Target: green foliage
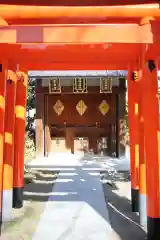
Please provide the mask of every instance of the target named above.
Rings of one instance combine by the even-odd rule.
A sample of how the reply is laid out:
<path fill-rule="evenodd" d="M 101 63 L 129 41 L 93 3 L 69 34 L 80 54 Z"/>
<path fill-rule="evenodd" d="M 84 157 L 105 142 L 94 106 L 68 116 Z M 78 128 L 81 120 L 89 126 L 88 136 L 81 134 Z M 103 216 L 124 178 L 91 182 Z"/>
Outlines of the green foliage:
<path fill-rule="evenodd" d="M 31 109 L 35 108 L 35 95 L 36 81 L 35 79 L 29 78 L 28 88 L 27 103 L 27 111 L 29 110 L 33 110 Z"/>
<path fill-rule="evenodd" d="M 28 132 L 26 132 L 25 147 L 25 160 L 29 160 L 33 158 L 35 155 L 35 147 L 34 142 L 30 137 L 29 139 Z"/>
<path fill-rule="evenodd" d="M 29 78 L 28 81 L 28 86 L 27 103 L 27 110 L 28 114 L 26 124 L 26 132 L 25 149 L 25 159 L 27 160 L 33 158 L 35 155 L 35 146 L 34 139 L 30 137 L 29 138 L 31 126 L 35 119 L 35 117 L 30 117 L 29 115 L 29 111 L 33 109 L 35 109 L 35 97 L 36 93 L 35 92 L 36 84 L 36 80 L 31 78 Z"/>
<path fill-rule="evenodd" d="M 27 110 L 28 114 L 27 119 L 26 130 L 27 132 L 30 128 L 35 119 L 34 117 L 30 117 L 29 115 L 29 111 L 33 109 L 35 109 L 35 97 L 36 93 L 35 92 L 36 84 L 36 80 L 32 78 L 29 78 L 28 87 L 27 103 Z"/>

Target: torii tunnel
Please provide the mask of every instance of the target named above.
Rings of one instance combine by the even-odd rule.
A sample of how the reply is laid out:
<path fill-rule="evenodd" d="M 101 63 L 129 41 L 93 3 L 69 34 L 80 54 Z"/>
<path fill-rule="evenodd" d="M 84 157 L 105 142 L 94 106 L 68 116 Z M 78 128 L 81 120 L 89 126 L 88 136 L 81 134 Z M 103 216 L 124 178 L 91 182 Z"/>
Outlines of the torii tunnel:
<path fill-rule="evenodd" d="M 3 213 L 6 201 L 10 203 L 11 209 L 13 199 L 13 208 L 20 208 L 23 204 L 24 168 L 24 148 L 27 80 L 27 72 L 33 70 L 128 70 L 128 91 L 130 138 L 132 211 L 140 213 L 142 224 L 145 220 L 145 206 L 147 201 L 147 234 L 148 240 L 160 240 L 160 169 L 159 148 L 160 142 L 158 92 L 157 72 L 160 67 L 159 57 L 160 53 L 160 11 L 158 1 L 132 0 L 128 1 L 112 0 L 91 1 L 85 0 L 81 1 L 63 0 L 59 1 L 43 0 L 39 1 L 29 0 L 1 0 L 0 9 L 0 130 L 0 166 L 1 212 L 7 219 L 7 211 Z M 140 3 L 144 5 L 133 5 Z"/>

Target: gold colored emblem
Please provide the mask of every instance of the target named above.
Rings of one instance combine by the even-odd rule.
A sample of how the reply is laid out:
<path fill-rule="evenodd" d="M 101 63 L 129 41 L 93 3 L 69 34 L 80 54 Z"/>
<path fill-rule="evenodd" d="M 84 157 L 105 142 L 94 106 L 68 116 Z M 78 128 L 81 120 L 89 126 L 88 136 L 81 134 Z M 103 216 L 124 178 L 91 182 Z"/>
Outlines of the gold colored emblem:
<path fill-rule="evenodd" d="M 104 115 L 106 115 L 109 110 L 109 106 L 106 100 L 103 100 L 99 106 L 99 108 L 100 112 Z"/>
<path fill-rule="evenodd" d="M 87 107 L 83 100 L 80 100 L 76 106 L 76 109 L 81 116 L 84 114 L 87 108 Z"/>
<path fill-rule="evenodd" d="M 87 93 L 87 79 L 85 78 L 75 78 L 73 84 L 73 92 L 76 93 Z"/>
<path fill-rule="evenodd" d="M 59 78 L 53 78 L 55 79 L 50 79 L 49 82 L 49 93 L 52 94 L 57 93 L 61 93 L 61 89 L 60 80 Z"/>
<path fill-rule="evenodd" d="M 63 103 L 59 100 L 58 99 L 53 107 L 54 110 L 59 117 L 62 113 L 64 109 L 64 107 Z"/>
<path fill-rule="evenodd" d="M 110 77 L 106 78 L 101 78 L 100 81 L 100 93 L 112 93 L 112 78 Z"/>

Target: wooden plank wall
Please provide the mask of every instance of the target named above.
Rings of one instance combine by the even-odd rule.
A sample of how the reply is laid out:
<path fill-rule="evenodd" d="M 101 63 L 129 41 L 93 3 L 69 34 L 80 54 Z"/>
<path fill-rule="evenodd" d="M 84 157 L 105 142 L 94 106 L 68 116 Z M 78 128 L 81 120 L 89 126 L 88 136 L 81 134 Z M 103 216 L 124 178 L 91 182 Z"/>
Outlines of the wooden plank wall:
<path fill-rule="evenodd" d="M 121 149 L 119 145 L 120 139 L 119 133 L 120 129 L 120 123 L 123 118 L 124 120 L 124 109 L 125 99 L 124 101 L 125 91 L 124 87 L 121 83 L 119 87 L 113 87 L 113 91 L 112 94 L 99 94 L 99 87 L 89 87 L 89 93 L 85 94 L 67 94 L 73 90 L 69 87 L 65 87 L 66 94 L 61 94 L 55 95 L 50 95 L 47 87 L 42 87 L 40 81 L 38 80 L 37 88 L 36 97 L 37 101 L 36 109 L 37 113 L 36 128 L 36 142 L 37 154 L 44 151 L 48 154 L 51 150 L 51 138 L 54 136 L 63 136 L 67 139 L 67 143 L 73 151 L 73 142 L 74 137 L 83 136 L 88 138 L 91 146 L 96 149 L 96 138 L 103 137 L 108 137 L 108 149 L 110 156 L 114 152 L 116 152 L 117 157 L 120 153 Z M 89 125 L 98 123 L 101 127 L 93 129 L 87 129 L 76 127 L 66 130 L 62 128 L 58 130 L 50 126 L 57 124 L 63 125 L 65 121 L 68 124 Z M 80 116 L 76 109 L 76 105 L 80 100 L 84 101 L 87 107 L 87 109 L 84 115 Z M 59 100 L 63 103 L 64 109 L 61 115 L 59 117 L 54 111 L 53 107 L 57 100 Z M 107 114 L 103 116 L 99 110 L 99 106 L 102 100 L 106 100 L 109 106 L 109 110 Z M 44 144 L 45 150 L 43 150 L 42 142 L 43 136 L 43 124 L 44 126 L 44 137 L 45 135 Z"/>

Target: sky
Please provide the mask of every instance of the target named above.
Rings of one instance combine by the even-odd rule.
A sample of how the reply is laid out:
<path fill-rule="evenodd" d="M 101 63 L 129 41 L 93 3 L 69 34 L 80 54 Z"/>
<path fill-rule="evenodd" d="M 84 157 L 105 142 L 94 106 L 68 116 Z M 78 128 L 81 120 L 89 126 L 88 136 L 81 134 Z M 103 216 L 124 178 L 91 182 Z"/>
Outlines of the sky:
<path fill-rule="evenodd" d="M 95 71 L 97 70 L 93 71 L 85 70 L 87 71 L 30 71 L 29 74 L 30 77 L 44 77 L 65 76 L 63 77 L 68 76 L 125 76 L 126 78 L 127 74 L 127 71 L 122 70 L 112 71 Z M 160 71 L 158 71 L 158 75 L 160 78 Z"/>

